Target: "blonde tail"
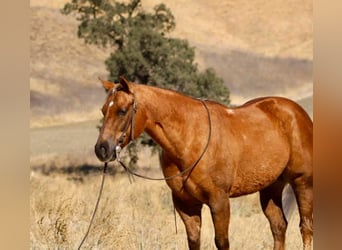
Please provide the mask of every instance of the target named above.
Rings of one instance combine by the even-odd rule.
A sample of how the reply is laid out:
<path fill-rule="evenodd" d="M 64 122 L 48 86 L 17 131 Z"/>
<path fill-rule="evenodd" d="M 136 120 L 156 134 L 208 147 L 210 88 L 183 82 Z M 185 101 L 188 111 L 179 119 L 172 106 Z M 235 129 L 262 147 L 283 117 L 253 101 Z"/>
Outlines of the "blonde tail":
<path fill-rule="evenodd" d="M 293 214 L 293 212 L 296 207 L 296 202 L 295 195 L 292 188 L 288 183 L 284 188 L 282 196 L 282 204 L 284 213 L 286 218 L 288 222 L 290 221 Z"/>

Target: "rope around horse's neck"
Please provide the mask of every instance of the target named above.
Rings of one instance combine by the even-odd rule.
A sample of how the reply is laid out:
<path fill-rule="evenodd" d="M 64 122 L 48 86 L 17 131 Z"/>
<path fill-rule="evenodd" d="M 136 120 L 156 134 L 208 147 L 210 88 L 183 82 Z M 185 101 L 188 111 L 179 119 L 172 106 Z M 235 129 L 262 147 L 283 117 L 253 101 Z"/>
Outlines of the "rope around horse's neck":
<path fill-rule="evenodd" d="M 83 244 L 87 237 L 89 233 L 91 227 L 93 223 L 94 218 L 97 211 L 100 199 L 102 194 L 104 183 L 106 173 L 107 169 L 107 162 L 105 162 L 103 170 L 102 179 L 102 180 L 98 196 L 93 213 L 90 221 L 89 224 L 88 228 L 84 236 L 77 249 L 79 250 Z"/>
<path fill-rule="evenodd" d="M 197 165 L 199 161 L 200 161 L 207 150 L 210 142 L 212 130 L 211 118 L 209 110 L 204 100 L 200 99 L 199 99 L 202 103 L 206 110 L 207 111 L 209 128 L 208 137 L 206 144 L 203 150 L 198 158 L 191 166 L 180 172 L 174 175 L 166 177 L 156 178 L 145 176 L 141 174 L 134 172 L 123 163 L 119 155 L 117 155 L 117 160 L 127 173 L 144 179 L 153 180 L 169 180 L 183 175 L 187 172 L 191 172 Z"/>

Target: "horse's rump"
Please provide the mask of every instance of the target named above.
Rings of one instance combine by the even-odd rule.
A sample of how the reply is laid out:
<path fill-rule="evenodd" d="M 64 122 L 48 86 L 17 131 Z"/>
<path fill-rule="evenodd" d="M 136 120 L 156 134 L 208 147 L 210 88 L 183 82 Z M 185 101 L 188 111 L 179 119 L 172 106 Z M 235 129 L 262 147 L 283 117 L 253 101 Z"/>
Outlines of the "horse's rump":
<path fill-rule="evenodd" d="M 234 109 L 229 115 L 230 131 L 234 132 L 227 137 L 228 144 L 235 140 L 232 146 L 228 145 L 231 155 L 234 159 L 235 167 L 231 196 L 237 196 L 254 192 L 266 187 L 284 173 L 285 168 L 294 162 L 301 161 L 302 155 L 299 155 L 297 151 L 308 150 L 312 149 L 312 127 L 312 121 L 303 109 L 296 103 L 285 98 L 275 97 L 263 97 L 248 102 L 241 106 Z"/>

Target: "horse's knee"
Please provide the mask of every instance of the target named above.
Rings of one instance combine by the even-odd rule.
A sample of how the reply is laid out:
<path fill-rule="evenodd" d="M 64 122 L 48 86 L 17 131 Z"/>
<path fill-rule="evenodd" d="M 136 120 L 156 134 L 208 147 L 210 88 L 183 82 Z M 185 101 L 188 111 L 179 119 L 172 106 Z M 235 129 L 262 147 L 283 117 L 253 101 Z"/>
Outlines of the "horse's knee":
<path fill-rule="evenodd" d="M 200 248 L 200 232 L 196 233 L 198 232 L 194 233 L 188 232 L 188 236 L 187 234 L 189 249 L 192 250 L 199 250 Z"/>
<path fill-rule="evenodd" d="M 228 238 L 221 238 L 215 237 L 215 244 L 218 250 L 228 250 L 229 248 L 229 242 Z"/>
<path fill-rule="evenodd" d="M 200 249 L 200 226 L 196 224 L 188 223 L 186 226 L 189 249 L 194 250 Z"/>

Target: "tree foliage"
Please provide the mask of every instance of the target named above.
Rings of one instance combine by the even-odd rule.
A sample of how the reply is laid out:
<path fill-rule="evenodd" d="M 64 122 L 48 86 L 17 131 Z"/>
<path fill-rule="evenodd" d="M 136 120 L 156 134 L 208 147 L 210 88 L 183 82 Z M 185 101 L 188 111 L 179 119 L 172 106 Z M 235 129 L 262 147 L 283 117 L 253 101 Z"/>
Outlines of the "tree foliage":
<path fill-rule="evenodd" d="M 78 31 L 78 36 L 88 43 L 103 47 L 113 48 L 112 52 L 105 62 L 112 81 L 117 81 L 119 76 L 123 75 L 131 81 L 177 90 L 192 96 L 212 99 L 229 105 L 229 91 L 223 84 L 223 80 L 216 75 L 213 69 L 209 69 L 199 72 L 198 65 L 194 62 L 195 56 L 195 48 L 190 46 L 186 40 L 178 39 L 167 35 L 175 28 L 175 18 L 165 4 L 156 5 L 151 13 L 144 11 L 141 5 L 141 0 L 131 0 L 125 3 L 107 0 L 73 0 L 62 8 L 62 14 L 74 14 L 79 22 Z"/>
<path fill-rule="evenodd" d="M 112 48 L 112 52 L 105 62 L 107 69 L 110 74 L 110 80 L 117 82 L 119 76 L 123 75 L 131 81 L 176 90 L 195 97 L 215 100 L 225 104 L 229 104 L 229 91 L 223 84 L 223 80 L 216 75 L 214 70 L 210 68 L 200 72 L 197 65 L 194 61 L 195 57 L 195 48 L 190 46 L 187 40 L 178 39 L 167 35 L 175 28 L 175 18 L 165 4 L 156 5 L 151 13 L 144 11 L 141 5 L 141 0 L 130 0 L 125 3 L 107 0 L 73 0 L 67 3 L 61 11 L 64 15 L 74 14 L 79 23 L 78 30 L 78 37 L 84 39 L 85 43 L 103 47 Z M 154 142 L 144 133 L 138 141 L 128 146 L 130 166 L 135 168 L 138 158 L 135 144 L 155 146 Z M 154 146 L 154 151 L 159 150 Z"/>

